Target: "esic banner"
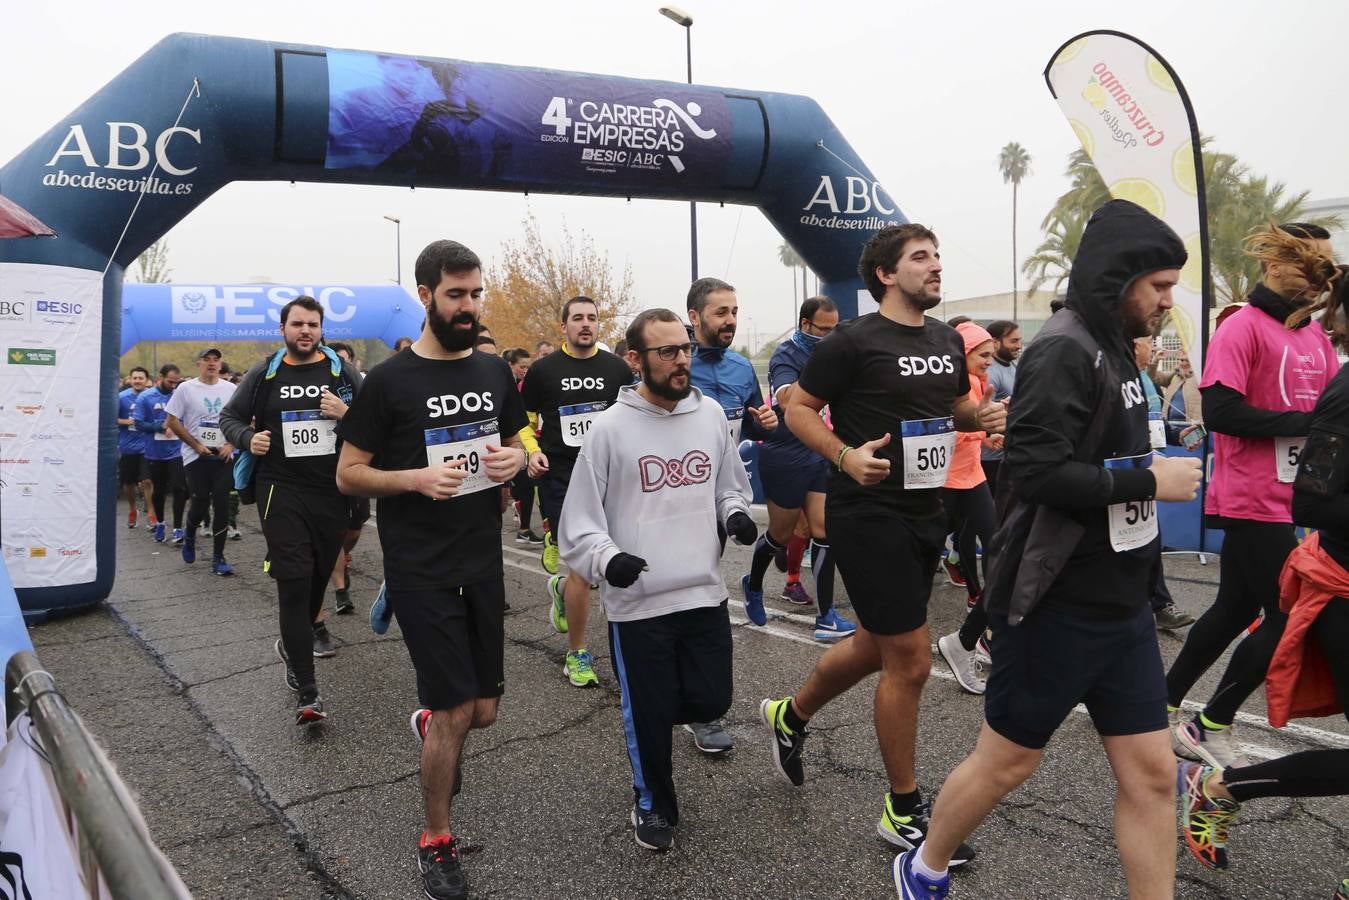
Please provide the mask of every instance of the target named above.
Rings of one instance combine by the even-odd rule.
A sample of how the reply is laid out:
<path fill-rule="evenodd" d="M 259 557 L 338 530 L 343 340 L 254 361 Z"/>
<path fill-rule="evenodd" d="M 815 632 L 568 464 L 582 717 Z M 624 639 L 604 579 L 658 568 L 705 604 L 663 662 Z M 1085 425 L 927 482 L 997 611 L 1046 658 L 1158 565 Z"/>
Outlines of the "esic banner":
<path fill-rule="evenodd" d="M 1169 319 L 1199 379 L 1206 345 L 1209 286 L 1208 239 L 1198 130 L 1189 98 L 1172 68 L 1147 46 L 1131 36 L 1111 31 L 1093 31 L 1077 36 L 1058 49 L 1045 69 L 1045 80 L 1081 144 L 1115 198 L 1133 201 L 1167 222 L 1183 240 L 1189 257 L 1173 295 L 1176 302 Z"/>
<path fill-rule="evenodd" d="M 5 355 L 0 364 L 0 537 L 5 563 L 15 588 L 79 584 L 95 577 L 97 457 L 91 436 L 97 433 L 100 405 L 97 391 L 102 331 L 103 279 L 100 271 L 34 264 L 0 263 L 0 345 Z"/>
<path fill-rule="evenodd" d="M 694 87 L 673 91 L 639 82 L 488 65 L 349 51 L 328 51 L 329 133 L 325 167 L 410 173 L 424 177 L 576 186 L 590 184 L 606 187 L 668 185 L 719 188 L 730 153 L 730 114 L 722 94 Z"/>

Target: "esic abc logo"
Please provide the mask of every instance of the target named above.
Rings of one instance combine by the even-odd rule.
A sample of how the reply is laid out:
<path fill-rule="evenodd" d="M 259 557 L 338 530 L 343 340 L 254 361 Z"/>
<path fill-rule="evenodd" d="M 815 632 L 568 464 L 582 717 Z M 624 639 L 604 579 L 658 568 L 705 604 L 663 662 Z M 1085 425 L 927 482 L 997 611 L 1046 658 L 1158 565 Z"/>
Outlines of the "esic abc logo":
<path fill-rule="evenodd" d="M 311 398 L 317 398 L 327 391 L 327 386 L 310 385 L 306 386 L 300 385 L 285 385 L 280 388 L 280 399 Z"/>
<path fill-rule="evenodd" d="M 43 313 L 66 315 L 81 315 L 84 308 L 82 304 L 68 301 L 46 300 L 37 300 L 36 305 L 36 312 Z"/>
<path fill-rule="evenodd" d="M 446 394 L 435 397 L 428 398 L 426 403 L 432 417 L 452 416 L 462 411 L 467 412 L 494 411 L 493 393 L 489 391 L 480 393 L 472 392 L 461 395 Z"/>
<path fill-rule="evenodd" d="M 25 319 L 27 315 L 27 308 L 26 301 L 22 300 L 14 300 L 12 301 L 0 301 L 0 319 L 12 320 Z"/>
<path fill-rule="evenodd" d="M 585 377 L 583 378 L 575 377 L 562 378 L 561 385 L 561 391 L 586 390 L 603 390 L 605 387 L 605 379 L 602 377 Z"/>
<path fill-rule="evenodd" d="M 706 453 L 700 450 L 693 450 L 681 458 L 669 459 L 658 456 L 649 455 L 640 457 L 638 462 L 643 492 L 653 492 L 667 486 L 673 488 L 703 483 L 709 479 L 711 471 L 710 458 Z"/>
<path fill-rule="evenodd" d="M 930 374 L 954 373 L 954 363 L 950 355 L 934 356 L 927 357 L 915 356 L 898 357 L 898 363 L 901 374 L 905 376 L 918 376 Z"/>

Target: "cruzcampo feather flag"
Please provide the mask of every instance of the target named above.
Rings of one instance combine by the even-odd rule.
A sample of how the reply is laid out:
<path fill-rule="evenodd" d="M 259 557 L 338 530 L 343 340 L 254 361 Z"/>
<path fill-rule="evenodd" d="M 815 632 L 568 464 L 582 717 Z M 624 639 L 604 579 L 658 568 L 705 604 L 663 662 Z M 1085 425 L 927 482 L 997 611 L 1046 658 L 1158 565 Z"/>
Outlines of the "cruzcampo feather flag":
<path fill-rule="evenodd" d="M 1211 297 L 1203 171 L 1198 129 L 1190 99 L 1172 67 L 1146 44 L 1127 34 L 1103 30 L 1083 33 L 1066 42 L 1053 54 L 1044 73 L 1047 84 L 1088 156 L 1115 198 L 1133 201 L 1165 221 L 1182 238 L 1189 255 L 1175 292 L 1170 325 L 1199 377 L 1207 341 L 1207 318 Z"/>

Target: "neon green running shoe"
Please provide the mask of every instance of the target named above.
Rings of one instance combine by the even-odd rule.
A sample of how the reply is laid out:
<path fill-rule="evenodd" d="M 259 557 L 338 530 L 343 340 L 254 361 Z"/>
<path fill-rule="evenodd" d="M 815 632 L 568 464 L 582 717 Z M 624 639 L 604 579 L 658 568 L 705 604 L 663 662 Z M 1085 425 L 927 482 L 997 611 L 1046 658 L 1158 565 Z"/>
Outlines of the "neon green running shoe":
<path fill-rule="evenodd" d="M 925 840 L 930 824 L 931 801 L 923 801 L 918 808 L 907 815 L 897 815 L 893 806 L 888 791 L 885 796 L 882 815 L 877 825 L 877 834 L 889 843 L 905 850 L 914 850 Z M 948 864 L 950 868 L 960 867 L 976 856 L 975 851 L 963 842 L 957 849 Z"/>
<path fill-rule="evenodd" d="M 568 627 L 563 589 L 565 581 L 564 577 L 560 575 L 553 575 L 548 579 L 547 588 L 551 599 L 550 606 L 550 616 L 553 627 L 559 633 L 567 633 Z"/>
<path fill-rule="evenodd" d="M 574 687 L 585 687 L 598 684 L 598 678 L 593 669 L 593 656 L 584 648 L 578 651 L 568 651 L 563 671 Z"/>
<path fill-rule="evenodd" d="M 551 530 L 544 534 L 544 548 L 541 554 L 541 565 L 546 572 L 551 575 L 557 575 L 560 554 Z"/>
<path fill-rule="evenodd" d="M 1342 880 L 1335 896 L 1334 900 L 1349 900 L 1349 877 Z"/>

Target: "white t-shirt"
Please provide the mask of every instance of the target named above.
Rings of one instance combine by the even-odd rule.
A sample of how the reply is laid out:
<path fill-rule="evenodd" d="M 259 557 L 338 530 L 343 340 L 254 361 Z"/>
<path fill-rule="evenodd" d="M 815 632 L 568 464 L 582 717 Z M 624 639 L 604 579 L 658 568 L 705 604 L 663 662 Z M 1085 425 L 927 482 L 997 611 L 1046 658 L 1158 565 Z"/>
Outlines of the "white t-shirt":
<path fill-rule="evenodd" d="M 237 388 L 233 383 L 223 380 L 208 386 L 195 378 L 181 383 L 174 391 L 166 407 L 166 412 L 177 417 L 188 431 L 194 435 L 199 442 L 217 450 L 225 441 L 219 429 L 219 419 L 221 411 Z M 192 464 L 199 456 L 187 442 L 182 443 L 182 455 L 184 465 Z"/>

